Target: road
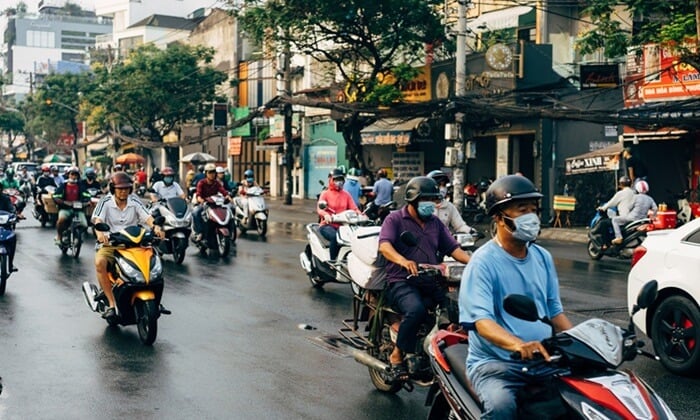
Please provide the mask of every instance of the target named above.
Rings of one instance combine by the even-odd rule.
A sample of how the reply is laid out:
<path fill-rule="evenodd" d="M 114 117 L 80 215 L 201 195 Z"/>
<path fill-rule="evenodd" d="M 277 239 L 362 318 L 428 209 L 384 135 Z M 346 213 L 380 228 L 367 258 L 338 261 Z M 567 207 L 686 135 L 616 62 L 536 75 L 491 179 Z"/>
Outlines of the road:
<path fill-rule="evenodd" d="M 92 281 L 94 274 L 91 238 L 78 261 L 62 256 L 52 242 L 53 230 L 41 228 L 31 217 L 18 227 L 19 243 L 16 264 L 21 270 L 10 278 L 6 295 L 0 299 L 0 372 L 5 386 L 0 399 L 0 419 L 112 418 L 291 419 L 417 419 L 426 417 L 425 390 L 391 396 L 374 391 L 365 368 L 352 360 L 349 356 L 326 344 L 325 338 L 336 336 L 342 320 L 350 315 L 351 292 L 348 285 L 329 284 L 322 290 L 313 289 L 299 267 L 298 256 L 304 245 L 304 231 L 298 216 L 274 214 L 266 242 L 253 235 L 239 237 L 236 256 L 223 260 L 196 256 L 192 247 L 182 266 L 177 266 L 166 256 L 164 267 L 167 279 L 163 302 L 174 314 L 160 319 L 158 337 L 152 348 L 140 344 L 135 327 L 109 328 L 85 303 L 80 288 L 83 281 Z M 575 322 L 591 315 L 625 323 L 625 278 L 629 263 L 609 260 L 588 262 L 581 244 L 542 241 L 554 253 L 559 271 L 564 305 Z M 695 417 L 700 411 L 696 397 L 700 389 L 697 381 L 667 374 L 655 361 L 640 359 L 630 366 L 660 392 L 681 419 Z"/>

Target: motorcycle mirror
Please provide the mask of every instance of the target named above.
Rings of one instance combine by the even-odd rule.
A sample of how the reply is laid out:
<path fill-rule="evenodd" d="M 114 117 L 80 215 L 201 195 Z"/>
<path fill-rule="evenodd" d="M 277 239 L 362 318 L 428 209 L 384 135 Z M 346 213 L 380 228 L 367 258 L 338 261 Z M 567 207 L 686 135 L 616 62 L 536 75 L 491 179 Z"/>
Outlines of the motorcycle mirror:
<path fill-rule="evenodd" d="M 325 210 L 328 206 L 326 201 L 319 201 L 318 205 L 319 209 L 324 210 Z"/>
<path fill-rule="evenodd" d="M 110 226 L 105 223 L 97 223 L 94 227 L 95 230 L 102 232 L 109 232 L 110 230 Z"/>
<path fill-rule="evenodd" d="M 318 181 L 321 186 L 325 186 L 325 185 L 324 181 L 319 179 Z"/>
<path fill-rule="evenodd" d="M 503 306 L 507 313 L 517 318 L 532 322 L 540 320 L 536 305 L 530 297 L 524 295 L 514 294 L 510 294 L 504 299 Z"/>
<path fill-rule="evenodd" d="M 159 226 L 163 226 L 165 223 L 165 217 L 161 216 L 159 216 L 154 219 L 154 225 Z"/>
<path fill-rule="evenodd" d="M 658 283 L 655 279 L 644 284 L 637 297 L 636 304 L 633 308 L 633 314 L 642 309 L 645 309 L 651 306 L 657 297 L 658 291 Z"/>
<path fill-rule="evenodd" d="M 407 231 L 403 231 L 400 235 L 400 239 L 402 243 L 410 247 L 414 247 L 418 245 L 418 241 L 414 234 L 411 232 Z"/>

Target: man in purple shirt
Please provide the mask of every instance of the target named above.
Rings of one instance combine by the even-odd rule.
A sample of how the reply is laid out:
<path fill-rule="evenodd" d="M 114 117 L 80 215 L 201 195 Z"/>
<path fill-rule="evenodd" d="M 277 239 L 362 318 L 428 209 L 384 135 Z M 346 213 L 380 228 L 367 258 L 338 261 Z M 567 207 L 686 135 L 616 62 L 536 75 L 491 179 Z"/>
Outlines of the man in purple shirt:
<path fill-rule="evenodd" d="M 387 259 L 386 270 L 388 285 L 388 302 L 403 316 L 398 332 L 396 344 L 390 357 L 392 368 L 397 379 L 406 380 L 409 374 L 414 372 L 416 368 L 415 354 L 417 345 L 417 333 L 419 327 L 428 315 L 428 311 L 445 302 L 445 291 L 430 277 L 418 276 L 418 264 L 440 264 L 442 255 L 451 255 L 455 260 L 465 263 L 469 262 L 469 255 L 461 249 L 444 224 L 433 215 L 436 203 L 443 199 L 438 187 L 433 179 L 424 176 L 412 178 L 406 186 L 405 195 L 406 205 L 400 210 L 389 214 L 382 225 L 379 237 L 379 251 Z M 400 238 L 403 232 L 411 232 L 417 241 L 417 245 L 413 246 L 402 242 Z"/>

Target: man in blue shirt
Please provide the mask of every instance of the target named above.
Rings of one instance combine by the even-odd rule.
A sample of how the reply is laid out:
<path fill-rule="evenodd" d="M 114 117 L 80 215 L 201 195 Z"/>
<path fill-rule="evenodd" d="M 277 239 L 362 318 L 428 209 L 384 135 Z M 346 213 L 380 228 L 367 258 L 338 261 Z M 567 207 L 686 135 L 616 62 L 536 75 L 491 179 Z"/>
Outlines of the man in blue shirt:
<path fill-rule="evenodd" d="M 436 203 L 442 199 L 436 183 L 430 177 L 415 177 L 409 181 L 406 188 L 405 197 L 407 204 L 400 210 L 389 214 L 382 225 L 378 239 L 380 252 L 387 260 L 385 269 L 388 286 L 388 300 L 392 307 L 403 315 L 398 331 L 396 344 L 390 356 L 391 367 L 397 379 L 406 380 L 416 369 L 416 361 L 415 357 L 418 329 L 428 315 L 428 310 L 445 303 L 445 292 L 432 277 L 418 275 L 418 264 L 437 264 L 441 262 L 441 255 L 451 255 L 455 260 L 465 263 L 469 262 L 469 255 L 459 247 L 457 242 L 443 223 L 433 215 Z M 417 241 L 417 245 L 413 246 L 403 243 L 400 238 L 403 232 L 411 232 Z"/>
<path fill-rule="evenodd" d="M 469 331 L 469 354 L 467 360 L 467 375 L 483 404 L 482 419 L 511 419 L 517 417 L 517 390 L 527 384 L 550 377 L 554 369 L 545 365 L 534 366 L 526 372 L 522 372 L 523 362 L 511 360 L 510 354 L 517 351 L 525 362 L 541 357 L 548 361 L 550 357 L 540 341 L 552 335 L 550 327 L 540 322 L 529 322 L 518 319 L 506 313 L 503 307 L 503 299 L 510 294 L 523 294 L 535 300 L 539 315 L 548 317 L 558 332 L 573 327 L 564 313 L 560 299 L 558 280 L 551 254 L 543 248 L 533 243 L 539 233 L 540 225 L 538 214 L 539 200 L 542 196 L 530 180 L 520 175 L 509 175 L 496 180 L 486 192 L 486 206 L 489 215 L 495 218 L 498 232 L 494 238 L 475 252 L 464 272 L 459 294 L 460 321 Z"/>
<path fill-rule="evenodd" d="M 384 169 L 380 169 L 377 173 L 378 178 L 373 187 L 373 192 L 375 196 L 374 202 L 377 206 L 381 206 L 388 203 L 392 201 L 393 191 L 393 186 L 392 182 L 387 179 L 387 174 Z"/>

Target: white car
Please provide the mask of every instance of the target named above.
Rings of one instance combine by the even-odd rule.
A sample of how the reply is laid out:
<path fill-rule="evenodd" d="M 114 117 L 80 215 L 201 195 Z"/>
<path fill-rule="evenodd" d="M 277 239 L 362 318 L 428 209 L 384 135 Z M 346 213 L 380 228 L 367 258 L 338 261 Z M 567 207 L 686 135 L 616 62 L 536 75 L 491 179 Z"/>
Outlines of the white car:
<path fill-rule="evenodd" d="M 647 309 L 639 311 L 634 317 L 634 324 L 652 340 L 655 351 L 664 366 L 673 373 L 689 376 L 697 376 L 700 372 L 700 278 L 700 219 L 695 219 L 676 229 L 651 231 L 642 245 L 635 250 L 632 259 L 632 268 L 628 277 L 628 307 L 630 311 L 642 286 L 652 280 L 658 280 L 658 295 L 654 303 Z"/>

